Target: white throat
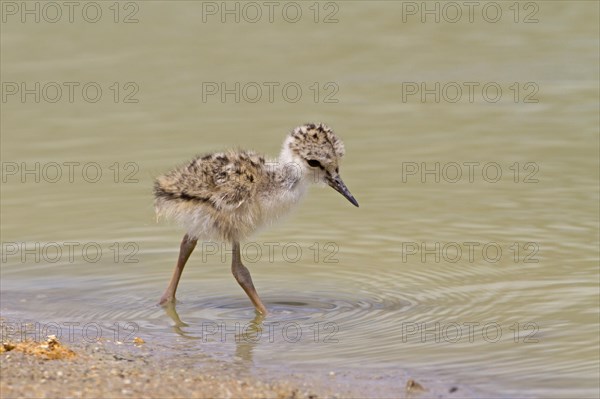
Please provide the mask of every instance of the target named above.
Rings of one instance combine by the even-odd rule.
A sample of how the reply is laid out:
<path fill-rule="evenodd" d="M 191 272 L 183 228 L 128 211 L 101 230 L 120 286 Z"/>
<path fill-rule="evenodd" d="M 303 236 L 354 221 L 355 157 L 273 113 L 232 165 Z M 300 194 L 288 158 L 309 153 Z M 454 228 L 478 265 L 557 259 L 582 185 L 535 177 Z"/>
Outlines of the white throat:
<path fill-rule="evenodd" d="M 278 159 L 267 163 L 268 167 L 271 171 L 268 194 L 264 199 L 263 215 L 272 222 L 292 210 L 294 206 L 299 203 L 306 193 L 309 185 L 311 181 L 309 177 L 310 174 L 306 166 L 302 165 L 300 160 L 295 159 L 288 146 L 285 145 Z"/>

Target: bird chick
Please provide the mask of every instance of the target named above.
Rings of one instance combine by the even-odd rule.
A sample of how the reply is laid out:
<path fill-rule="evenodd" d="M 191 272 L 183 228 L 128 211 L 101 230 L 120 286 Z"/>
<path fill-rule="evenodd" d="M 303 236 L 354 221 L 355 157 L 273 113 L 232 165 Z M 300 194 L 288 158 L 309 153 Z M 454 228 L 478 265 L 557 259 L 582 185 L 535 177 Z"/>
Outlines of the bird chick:
<path fill-rule="evenodd" d="M 154 189 L 156 215 L 173 219 L 187 230 L 181 244 L 179 257 L 171 282 L 160 300 L 161 304 L 175 301 L 175 294 L 182 271 L 198 240 L 222 240 L 231 242 L 233 247 L 232 273 L 259 312 L 266 315 L 266 309 L 255 290 L 249 271 L 241 262 L 240 242 L 247 239 L 260 228 L 273 222 L 288 212 L 302 199 L 311 183 L 327 184 L 343 195 L 354 205 L 358 207 L 358 203 L 341 179 L 339 172 L 339 163 L 345 152 L 343 143 L 330 128 L 323 124 L 306 124 L 296 128 L 286 137 L 278 159 L 269 161 L 252 151 L 233 150 L 196 157 L 190 162 L 156 179 Z"/>

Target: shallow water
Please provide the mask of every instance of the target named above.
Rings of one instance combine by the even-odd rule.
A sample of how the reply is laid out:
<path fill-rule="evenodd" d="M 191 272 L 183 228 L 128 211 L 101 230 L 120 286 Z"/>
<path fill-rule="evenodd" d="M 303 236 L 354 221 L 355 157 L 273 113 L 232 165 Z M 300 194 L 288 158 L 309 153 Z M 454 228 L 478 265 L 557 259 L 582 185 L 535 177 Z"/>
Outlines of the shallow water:
<path fill-rule="evenodd" d="M 244 365 L 325 373 L 340 368 L 376 375 L 413 370 L 477 388 L 489 396 L 537 396 L 537 397 L 598 396 L 598 2 L 532 2 L 521 6 L 517 24 L 510 3 L 501 3 L 503 17 L 495 24 L 475 12 L 472 24 L 465 15 L 457 24 L 429 18 L 423 23 L 406 8 L 419 2 L 382 2 L 377 9 L 366 2 L 318 3 L 320 23 L 314 23 L 314 8 L 302 2 L 303 18 L 291 24 L 278 14 L 269 23 L 265 9 L 261 20 L 221 23 L 219 10 L 204 9 L 201 2 L 127 3 L 137 5 L 120 11 L 119 21 L 134 11 L 137 23 L 113 23 L 113 10 L 103 2 L 103 18 L 94 25 L 76 16 L 74 22 L 22 22 L 10 14 L 2 25 L 2 315 L 43 323 L 97 323 L 104 336 L 130 340 L 134 335 L 183 355 L 200 353 Z M 355 208 L 330 188 L 314 188 L 300 208 L 284 222 L 256 236 L 256 240 L 244 249 L 246 263 L 271 314 L 259 320 L 229 271 L 230 255 L 221 244 L 206 243 L 193 254 L 178 290 L 179 303 L 174 314 L 155 305 L 170 277 L 182 234 L 177 227 L 155 221 L 150 187 L 153 177 L 198 154 L 234 146 L 250 148 L 275 156 L 287 131 L 305 121 L 327 121 L 346 142 L 342 176 L 362 207 Z M 37 104 L 33 94 L 8 96 L 6 83 L 97 82 L 103 96 L 94 104 L 76 90 L 71 103 L 66 90 L 56 103 L 50 85 Z M 228 88 L 257 83 L 264 97 L 253 103 L 255 84 L 235 95 L 206 94 L 225 81 Z M 271 103 L 265 82 L 302 88 L 302 96 L 294 102 L 277 89 Z M 425 81 L 430 89 L 440 82 L 440 100 L 409 91 Z M 464 82 L 490 84 L 488 98 L 476 89 L 472 103 Z M 493 103 L 493 87 L 501 86 L 502 95 Z M 457 84 L 464 92 L 455 103 Z"/>

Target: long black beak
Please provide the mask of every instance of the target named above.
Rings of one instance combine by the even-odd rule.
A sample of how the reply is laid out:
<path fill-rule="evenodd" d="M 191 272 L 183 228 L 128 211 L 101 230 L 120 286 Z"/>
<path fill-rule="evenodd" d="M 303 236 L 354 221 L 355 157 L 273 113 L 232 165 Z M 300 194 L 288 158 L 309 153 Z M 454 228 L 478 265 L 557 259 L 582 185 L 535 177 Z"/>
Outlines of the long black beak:
<path fill-rule="evenodd" d="M 343 181 L 339 175 L 334 177 L 327 175 L 327 181 L 330 186 L 345 197 L 350 202 L 357 207 L 360 207 L 357 201 L 350 192 Z"/>

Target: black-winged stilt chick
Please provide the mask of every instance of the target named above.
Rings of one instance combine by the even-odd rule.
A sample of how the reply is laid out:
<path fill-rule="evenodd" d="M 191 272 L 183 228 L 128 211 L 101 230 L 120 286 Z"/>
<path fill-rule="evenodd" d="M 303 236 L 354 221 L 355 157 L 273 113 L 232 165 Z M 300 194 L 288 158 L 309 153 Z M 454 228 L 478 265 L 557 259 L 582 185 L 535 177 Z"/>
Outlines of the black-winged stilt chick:
<path fill-rule="evenodd" d="M 181 243 L 179 257 L 170 283 L 160 300 L 160 304 L 174 302 L 176 290 L 184 267 L 198 240 L 224 240 L 232 243 L 232 273 L 259 312 L 265 316 L 267 311 L 256 291 L 248 269 L 241 263 L 240 242 L 247 239 L 259 228 L 272 222 L 293 208 L 303 196 L 311 183 L 326 183 L 344 196 L 354 205 L 358 207 L 358 203 L 341 179 L 339 172 L 339 163 L 345 152 L 343 143 L 330 128 L 323 124 L 305 124 L 294 129 L 285 139 L 279 158 L 274 161 L 266 161 L 262 156 L 250 151 L 234 150 L 197 157 L 190 162 L 156 179 L 154 187 L 156 215 L 173 219 L 187 230 Z"/>

